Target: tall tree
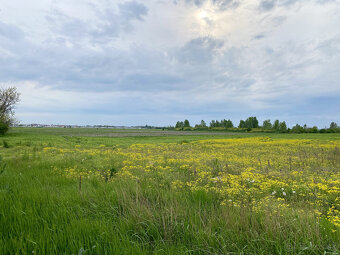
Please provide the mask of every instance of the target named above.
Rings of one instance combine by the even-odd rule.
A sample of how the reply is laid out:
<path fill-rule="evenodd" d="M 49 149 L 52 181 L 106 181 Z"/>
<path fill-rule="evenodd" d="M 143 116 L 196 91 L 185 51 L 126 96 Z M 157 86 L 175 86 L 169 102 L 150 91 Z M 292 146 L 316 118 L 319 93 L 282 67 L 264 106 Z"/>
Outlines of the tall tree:
<path fill-rule="evenodd" d="M 250 117 L 246 119 L 245 123 L 245 127 L 248 128 L 258 128 L 259 124 L 258 126 L 258 121 L 256 117 Z"/>
<path fill-rule="evenodd" d="M 188 120 L 186 119 L 184 122 L 184 127 L 190 127 L 190 124 Z"/>
<path fill-rule="evenodd" d="M 213 128 L 216 127 L 216 123 L 215 120 L 212 120 L 209 125 L 212 129 Z"/>
<path fill-rule="evenodd" d="M 338 126 L 337 123 L 333 122 L 332 121 L 329 128 L 331 129 L 335 129 L 339 127 Z"/>
<path fill-rule="evenodd" d="M 263 122 L 263 126 L 262 124 L 263 128 L 263 129 L 268 130 L 272 129 L 272 125 L 270 119 L 265 120 Z"/>
<path fill-rule="evenodd" d="M 273 125 L 273 129 L 276 131 L 279 131 L 280 125 L 280 121 L 279 120 L 275 120 Z"/>
<path fill-rule="evenodd" d="M 184 127 L 184 123 L 182 121 L 178 121 L 176 124 L 175 128 L 183 128 Z"/>
<path fill-rule="evenodd" d="M 280 121 L 279 130 L 281 132 L 287 132 L 287 126 L 285 121 L 281 122 Z"/>
<path fill-rule="evenodd" d="M 228 128 L 233 128 L 234 127 L 233 122 L 229 119 L 227 120 L 225 120 L 225 127 Z"/>
<path fill-rule="evenodd" d="M 201 122 L 199 126 L 204 128 L 207 127 L 206 122 L 203 120 L 201 120 Z"/>
<path fill-rule="evenodd" d="M 237 127 L 242 128 L 246 128 L 246 124 L 244 120 L 240 120 L 239 126 Z"/>
<path fill-rule="evenodd" d="M 0 88 L 0 134 L 5 134 L 8 130 L 11 124 L 13 124 L 14 120 L 14 112 L 15 104 L 19 102 L 20 94 L 15 87 L 11 87 L 9 88 Z"/>
<path fill-rule="evenodd" d="M 210 123 L 210 127 L 216 127 L 231 128 L 233 127 L 233 124 L 231 120 L 228 120 L 224 119 L 220 121 L 216 120 L 212 120 Z"/>

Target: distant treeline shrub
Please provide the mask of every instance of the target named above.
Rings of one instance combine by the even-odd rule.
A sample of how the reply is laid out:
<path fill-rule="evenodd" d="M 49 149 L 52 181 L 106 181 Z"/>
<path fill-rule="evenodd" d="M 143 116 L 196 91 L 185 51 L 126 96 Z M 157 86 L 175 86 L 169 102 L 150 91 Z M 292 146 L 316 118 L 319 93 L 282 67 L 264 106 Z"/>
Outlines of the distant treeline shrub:
<path fill-rule="evenodd" d="M 175 127 L 170 127 L 167 129 L 172 129 L 186 131 L 219 131 L 242 132 L 248 132 L 285 133 L 340 133 L 340 128 L 334 121 L 330 124 L 329 128 L 325 128 L 319 129 L 317 126 L 309 127 L 305 124 L 304 126 L 297 124 L 291 128 L 288 128 L 286 122 L 282 121 L 276 120 L 272 123 L 270 119 L 264 120 L 262 126 L 259 125 L 259 122 L 256 117 L 250 117 L 245 120 L 240 120 L 238 127 L 234 127 L 233 123 L 229 118 L 228 120 L 224 119 L 220 121 L 216 120 L 211 121 L 208 126 L 204 120 L 192 127 L 188 120 L 180 121 L 176 123 Z"/>

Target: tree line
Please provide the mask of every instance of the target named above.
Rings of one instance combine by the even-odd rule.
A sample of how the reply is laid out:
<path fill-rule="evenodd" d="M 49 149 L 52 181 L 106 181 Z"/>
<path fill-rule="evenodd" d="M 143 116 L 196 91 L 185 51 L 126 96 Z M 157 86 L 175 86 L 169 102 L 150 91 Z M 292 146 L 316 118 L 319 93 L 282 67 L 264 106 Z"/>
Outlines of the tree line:
<path fill-rule="evenodd" d="M 220 121 L 216 120 L 211 120 L 208 126 L 204 120 L 203 120 L 198 124 L 191 126 L 189 120 L 177 121 L 175 127 L 170 127 L 170 129 L 183 130 L 225 130 L 239 132 L 251 132 L 249 131 L 258 132 L 266 132 L 289 133 L 340 133 L 340 127 L 335 122 L 331 122 L 330 127 L 326 128 L 319 129 L 317 126 L 309 127 L 306 124 L 302 126 L 298 124 L 289 129 L 285 121 L 276 120 L 273 122 L 269 119 L 263 121 L 261 126 L 256 116 L 252 116 L 247 118 L 246 120 L 240 120 L 238 126 L 234 126 L 233 122 L 229 118 L 228 120 L 224 119 Z"/>

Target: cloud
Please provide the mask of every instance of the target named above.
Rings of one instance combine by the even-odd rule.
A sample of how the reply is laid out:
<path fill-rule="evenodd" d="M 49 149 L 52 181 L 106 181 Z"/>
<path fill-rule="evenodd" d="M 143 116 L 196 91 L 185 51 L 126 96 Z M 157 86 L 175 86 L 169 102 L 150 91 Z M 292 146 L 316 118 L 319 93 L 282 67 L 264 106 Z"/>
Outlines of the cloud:
<path fill-rule="evenodd" d="M 240 3 L 240 1 L 238 0 L 185 0 L 186 2 L 187 3 L 196 5 L 197 7 L 201 7 L 207 4 L 211 3 L 214 8 L 220 11 L 223 11 L 229 8 L 233 8 L 237 7 Z"/>
<path fill-rule="evenodd" d="M 62 8 L 58 8 L 52 9 L 48 15 L 46 15 L 46 19 L 49 23 L 52 31 L 66 37 L 73 38 L 90 40 L 93 43 L 97 42 L 101 43 L 110 38 L 118 37 L 123 32 L 129 33 L 134 30 L 133 22 L 136 21 L 143 22 L 148 13 L 148 9 L 144 4 L 134 1 L 127 1 L 117 5 L 107 4 L 104 5 L 88 4 L 86 9 L 95 17 L 90 20 L 85 19 L 82 17 L 76 17 L 69 15 L 62 11 Z"/>
<path fill-rule="evenodd" d="M 119 5 L 120 13 L 121 15 L 127 19 L 131 20 L 136 19 L 140 21 L 143 21 L 144 17 L 147 15 L 148 11 L 148 10 L 145 5 L 142 4 L 135 1 L 127 1 L 129 2 L 125 2 Z"/>
<path fill-rule="evenodd" d="M 300 5 L 308 1 L 294 0 L 260 0 L 259 6 L 261 10 L 268 11 L 272 10 L 273 9 L 276 7 L 287 7 L 291 6 L 295 4 L 299 4 Z M 308 2 L 313 2 L 319 4 L 325 4 L 330 3 L 335 1 L 337 0 L 312 0 Z"/>
<path fill-rule="evenodd" d="M 199 65 L 211 63 L 218 53 L 218 51 L 222 48 L 224 44 L 223 40 L 220 40 L 209 37 L 199 37 L 201 38 L 196 38 L 189 41 L 184 47 L 179 50 L 178 59 L 183 63 L 194 65 Z"/>
<path fill-rule="evenodd" d="M 205 0 L 197 1 L 181 0 L 176 5 L 169 1 L 118 1 L 114 3 L 102 0 L 95 3 L 56 1 L 44 5 L 36 18 L 40 22 L 30 19 L 36 11 L 30 4 L 20 22 L 21 15 L 14 19 L 9 5 L 4 4 L 5 13 L 0 22 L 0 83 L 14 83 L 22 91 L 23 99 L 17 112 L 24 122 L 39 122 L 39 111 L 46 118 L 48 111 L 56 118 L 62 119 L 62 115 L 67 113 L 70 120 L 82 121 L 90 116 L 96 120 L 95 114 L 113 120 L 126 120 L 126 116 L 145 116 L 136 118 L 142 122 L 170 124 L 173 119 L 184 117 L 218 119 L 230 116 L 238 119 L 249 114 L 273 118 L 283 116 L 293 122 L 306 112 L 306 121 L 315 118 L 308 108 L 315 109 L 315 116 L 321 116 L 326 106 L 316 109 L 316 101 L 327 106 L 327 98 L 333 97 L 328 116 L 339 116 L 334 105 L 340 95 L 338 66 L 340 65 L 339 5 L 332 1 L 323 4 L 319 1 L 257 1 L 253 2 Z M 291 8 L 296 5 L 305 8 Z M 35 5 L 41 6 L 38 0 Z M 305 18 L 313 16 L 313 20 Z M 130 122 L 125 124 L 141 124 Z"/>
<path fill-rule="evenodd" d="M 21 29 L 16 26 L 9 24 L 4 23 L 0 21 L 0 36 L 2 39 L 3 40 L 22 40 L 24 37 L 24 33 Z"/>

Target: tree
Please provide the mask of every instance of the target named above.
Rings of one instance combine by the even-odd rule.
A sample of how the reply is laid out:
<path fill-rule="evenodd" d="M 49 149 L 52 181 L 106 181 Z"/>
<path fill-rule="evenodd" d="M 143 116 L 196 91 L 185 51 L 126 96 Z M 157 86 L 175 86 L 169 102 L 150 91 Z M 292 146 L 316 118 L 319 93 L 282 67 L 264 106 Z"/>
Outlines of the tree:
<path fill-rule="evenodd" d="M 298 124 L 297 124 L 292 128 L 291 132 L 294 133 L 303 133 L 304 132 L 304 128 Z"/>
<path fill-rule="evenodd" d="M 280 124 L 279 120 L 275 120 L 273 125 L 273 129 L 276 131 L 279 131 L 280 125 Z"/>
<path fill-rule="evenodd" d="M 333 122 L 332 121 L 329 128 L 332 129 L 337 129 L 338 127 L 337 123 Z"/>
<path fill-rule="evenodd" d="M 20 95 L 15 87 L 11 87 L 9 88 L 0 88 L 0 133 L 1 135 L 5 134 L 8 130 L 11 124 L 13 124 L 14 120 L 14 112 L 15 104 L 19 102 L 19 99 Z"/>
<path fill-rule="evenodd" d="M 234 127 L 233 123 L 229 118 L 225 123 L 225 127 L 228 128 L 233 128 Z"/>
<path fill-rule="evenodd" d="M 280 121 L 279 127 L 279 131 L 282 132 L 287 132 L 287 126 L 285 121 L 281 122 Z"/>
<path fill-rule="evenodd" d="M 317 126 L 313 126 L 311 129 L 312 134 L 313 133 L 317 133 L 319 131 Z"/>
<path fill-rule="evenodd" d="M 184 122 L 184 127 L 190 127 L 190 124 L 188 120 L 186 119 Z"/>
<path fill-rule="evenodd" d="M 182 121 L 178 121 L 176 124 L 175 128 L 183 128 L 184 127 L 184 123 Z"/>
<path fill-rule="evenodd" d="M 258 128 L 259 124 L 258 126 L 258 121 L 256 117 L 250 117 L 246 119 L 245 123 L 245 127 L 248 128 Z"/>
<path fill-rule="evenodd" d="M 205 128 L 207 127 L 206 122 L 203 120 L 201 120 L 200 127 Z"/>
<path fill-rule="evenodd" d="M 264 120 L 263 123 L 263 128 L 264 130 L 268 130 L 272 129 L 272 125 L 270 119 L 266 119 L 268 120 Z"/>
<path fill-rule="evenodd" d="M 246 126 L 246 124 L 244 120 L 240 120 L 239 126 L 237 127 L 241 128 L 245 128 Z"/>

